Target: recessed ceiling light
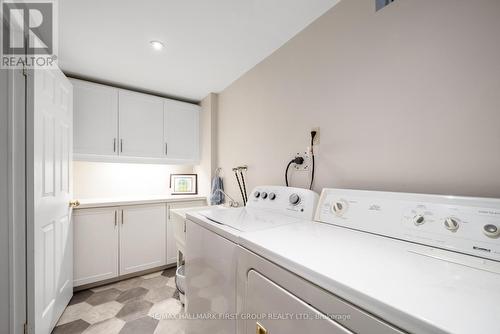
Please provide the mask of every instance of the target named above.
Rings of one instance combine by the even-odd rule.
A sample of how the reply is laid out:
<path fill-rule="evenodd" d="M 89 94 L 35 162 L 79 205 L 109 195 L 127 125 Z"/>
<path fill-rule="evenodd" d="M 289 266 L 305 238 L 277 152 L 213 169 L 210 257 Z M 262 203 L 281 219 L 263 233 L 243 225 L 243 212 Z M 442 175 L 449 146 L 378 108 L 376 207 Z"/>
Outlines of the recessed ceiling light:
<path fill-rule="evenodd" d="M 158 50 L 158 51 L 163 49 L 164 48 L 164 44 L 163 43 L 159 41 L 153 40 L 154 41 L 150 41 L 151 47 L 152 45 L 153 49 Z"/>

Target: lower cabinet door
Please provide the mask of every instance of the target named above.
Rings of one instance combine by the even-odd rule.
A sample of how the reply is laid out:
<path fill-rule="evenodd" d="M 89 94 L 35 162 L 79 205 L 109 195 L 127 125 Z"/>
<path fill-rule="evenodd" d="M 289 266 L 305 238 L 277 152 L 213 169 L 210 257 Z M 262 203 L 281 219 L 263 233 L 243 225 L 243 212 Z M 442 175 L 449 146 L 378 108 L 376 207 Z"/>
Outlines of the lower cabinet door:
<path fill-rule="evenodd" d="M 261 333 L 280 334 L 301 334 L 305 333 L 324 334 L 352 334 L 352 332 L 342 326 L 284 289 L 254 270 L 250 270 L 247 275 L 247 291 L 244 303 L 244 314 L 253 315 L 266 315 L 259 318 L 249 316 L 245 321 L 245 334 Z"/>
<path fill-rule="evenodd" d="M 112 208 L 101 208 L 97 209 L 85 209 L 75 210 L 73 214 L 74 230 L 74 286 L 78 286 L 113 278 L 118 276 L 118 246 L 119 242 L 118 219 L 118 209 Z"/>
<path fill-rule="evenodd" d="M 123 275 L 153 268 L 166 264 L 166 204 L 159 204 L 157 205 L 147 205 L 124 207 L 122 210 L 120 229 L 120 275 Z"/>

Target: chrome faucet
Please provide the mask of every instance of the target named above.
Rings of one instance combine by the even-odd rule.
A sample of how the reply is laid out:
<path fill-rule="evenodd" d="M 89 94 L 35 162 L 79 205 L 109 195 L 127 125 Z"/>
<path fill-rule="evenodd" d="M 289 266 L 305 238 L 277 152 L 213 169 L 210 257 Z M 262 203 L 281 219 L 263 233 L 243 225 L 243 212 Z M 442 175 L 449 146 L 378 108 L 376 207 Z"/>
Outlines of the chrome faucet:
<path fill-rule="evenodd" d="M 222 190 L 223 189 L 218 188 L 217 190 L 216 188 L 216 192 L 220 192 L 226 197 L 230 199 L 229 203 L 228 203 L 230 207 L 234 208 L 239 207 L 239 203 L 232 198 L 232 197 Z M 225 199 L 224 200 L 225 202 Z"/>

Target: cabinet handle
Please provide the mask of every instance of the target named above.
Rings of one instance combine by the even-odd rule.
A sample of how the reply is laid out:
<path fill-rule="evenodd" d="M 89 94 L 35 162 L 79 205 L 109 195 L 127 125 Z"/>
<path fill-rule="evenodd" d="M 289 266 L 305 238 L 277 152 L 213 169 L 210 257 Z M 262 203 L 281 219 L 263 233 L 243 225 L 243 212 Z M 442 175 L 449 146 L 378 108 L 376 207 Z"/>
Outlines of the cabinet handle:
<path fill-rule="evenodd" d="M 168 143 L 165 143 L 165 155 L 168 155 Z"/>
<path fill-rule="evenodd" d="M 120 139 L 120 153 L 124 152 L 123 151 L 123 139 Z"/>
<path fill-rule="evenodd" d="M 116 229 L 117 223 L 117 212 L 115 209 L 114 214 L 114 225 Z"/>
<path fill-rule="evenodd" d="M 124 220 L 123 216 L 124 218 L 123 209 L 121 212 L 121 222 L 122 226 L 124 224 Z"/>

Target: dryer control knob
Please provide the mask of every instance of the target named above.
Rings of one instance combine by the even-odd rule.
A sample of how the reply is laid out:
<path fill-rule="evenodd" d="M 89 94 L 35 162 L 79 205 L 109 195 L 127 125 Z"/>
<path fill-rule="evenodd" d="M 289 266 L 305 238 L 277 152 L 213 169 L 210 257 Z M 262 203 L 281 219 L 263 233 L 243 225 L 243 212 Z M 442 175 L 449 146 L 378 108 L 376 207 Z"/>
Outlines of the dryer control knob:
<path fill-rule="evenodd" d="M 294 193 L 289 196 L 289 200 L 290 204 L 294 205 L 294 206 L 299 204 L 301 200 L 300 196 L 298 194 Z"/>
<path fill-rule="evenodd" d="M 416 215 L 413 219 L 413 223 L 417 226 L 419 226 L 425 223 L 425 217 L 422 215 Z"/>
<path fill-rule="evenodd" d="M 485 235 L 491 238 L 497 238 L 500 234 L 500 228 L 498 228 L 498 226 L 492 224 L 488 224 L 483 227 L 483 231 Z"/>
<path fill-rule="evenodd" d="M 343 215 L 347 210 L 348 206 L 347 202 L 343 200 L 339 200 L 339 201 L 334 202 L 331 207 L 331 211 L 335 214 L 339 216 Z"/>
<path fill-rule="evenodd" d="M 254 194 L 255 199 L 256 198 L 259 198 L 260 196 L 260 192 L 258 191 L 257 190 Z"/>
<path fill-rule="evenodd" d="M 266 199 L 268 196 L 269 195 L 265 192 L 262 192 L 261 195 L 262 199 Z"/>
<path fill-rule="evenodd" d="M 271 200 L 275 200 L 276 198 L 276 194 L 274 193 L 270 193 L 269 196 L 270 201 Z"/>
<path fill-rule="evenodd" d="M 457 231 L 459 228 L 459 223 L 458 219 L 452 217 L 448 217 L 444 222 L 445 228 L 453 232 Z"/>

